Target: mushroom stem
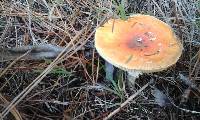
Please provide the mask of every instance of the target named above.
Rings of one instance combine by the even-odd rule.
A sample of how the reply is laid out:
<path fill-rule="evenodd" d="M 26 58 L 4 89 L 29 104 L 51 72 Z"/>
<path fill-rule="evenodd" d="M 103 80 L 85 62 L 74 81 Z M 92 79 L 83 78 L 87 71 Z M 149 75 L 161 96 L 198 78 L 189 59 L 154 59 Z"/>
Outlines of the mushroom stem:
<path fill-rule="evenodd" d="M 130 71 L 132 72 L 128 71 L 128 80 L 132 85 L 133 87 L 135 84 L 135 80 L 140 76 L 138 75 L 144 74 L 140 71 Z"/>
<path fill-rule="evenodd" d="M 105 60 L 105 64 L 106 78 L 108 80 L 113 80 L 114 66 L 108 62 L 106 61 Z"/>

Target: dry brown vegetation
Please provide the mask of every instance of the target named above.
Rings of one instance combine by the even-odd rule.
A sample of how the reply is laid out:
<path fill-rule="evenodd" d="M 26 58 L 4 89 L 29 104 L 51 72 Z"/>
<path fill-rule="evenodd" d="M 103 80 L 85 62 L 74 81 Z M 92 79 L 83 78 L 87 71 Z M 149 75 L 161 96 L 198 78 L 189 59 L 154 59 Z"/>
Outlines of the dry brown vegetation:
<path fill-rule="evenodd" d="M 171 25 L 184 46 L 183 53 L 177 64 L 169 69 L 162 72 L 144 75 L 136 80 L 136 85 L 134 89 L 128 85 L 126 73 L 115 68 L 115 79 L 110 81 L 105 79 L 105 61 L 99 56 L 94 47 L 94 37 L 95 29 L 110 18 L 120 18 L 120 6 L 123 0 L 25 0 L 6 0 L 0 2 L 0 50 L 7 48 L 41 44 L 46 43 L 65 47 L 66 51 L 64 49 L 54 60 L 41 60 L 37 61 L 27 60 L 20 60 L 21 57 L 11 61 L 6 61 L 0 62 L 0 102 L 1 118 L 9 120 L 13 119 L 20 120 L 55 120 L 88 119 L 100 120 L 107 117 L 110 113 L 113 115 L 111 119 L 131 120 L 138 119 L 198 119 L 200 116 L 200 92 L 199 88 L 200 74 L 200 66 L 199 62 L 200 56 L 200 41 L 199 28 L 200 9 L 197 0 L 125 0 L 123 4 L 127 16 L 134 13 L 140 13 L 153 15 Z M 113 111 L 125 103 L 127 104 L 115 113 Z M 125 84 L 125 89 L 121 89 L 120 84 L 121 82 Z M 136 95 L 131 99 L 130 95 Z M 146 84 L 148 85 L 142 90 Z M 127 98 L 129 101 L 126 103 Z"/>

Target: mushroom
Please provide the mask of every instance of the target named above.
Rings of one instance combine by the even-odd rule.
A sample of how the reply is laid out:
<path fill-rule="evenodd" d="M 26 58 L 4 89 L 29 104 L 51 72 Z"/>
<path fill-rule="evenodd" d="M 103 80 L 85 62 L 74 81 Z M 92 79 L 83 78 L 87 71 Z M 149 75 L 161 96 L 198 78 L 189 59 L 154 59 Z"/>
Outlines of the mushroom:
<path fill-rule="evenodd" d="M 126 20 L 116 19 L 111 19 L 102 26 L 96 29 L 95 38 L 95 45 L 96 49 L 100 55 L 107 61 L 117 67 L 128 72 L 129 79 L 134 81 L 140 74 L 145 73 L 156 72 L 161 71 L 175 64 L 181 55 L 183 47 L 179 40 L 178 40 L 171 27 L 162 21 L 152 16 L 148 15 L 137 14 L 130 17 Z"/>

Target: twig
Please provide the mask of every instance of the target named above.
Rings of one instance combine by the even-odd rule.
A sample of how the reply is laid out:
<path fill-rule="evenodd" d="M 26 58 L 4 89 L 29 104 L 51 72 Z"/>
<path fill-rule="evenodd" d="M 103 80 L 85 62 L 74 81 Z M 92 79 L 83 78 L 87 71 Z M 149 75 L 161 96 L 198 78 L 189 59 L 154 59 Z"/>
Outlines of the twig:
<path fill-rule="evenodd" d="M 123 108 L 124 107 L 137 96 L 146 88 L 149 86 L 150 82 L 145 85 L 134 94 L 129 97 L 125 102 L 121 104 L 119 108 L 118 108 L 112 112 L 106 117 L 102 120 L 108 120 L 109 119 L 120 111 L 122 107 Z"/>
<path fill-rule="evenodd" d="M 21 59 L 30 53 L 31 50 L 28 51 L 14 60 L 10 65 L 9 63 L 9 66 L 3 70 L 4 71 L 0 73 L 0 77 L 5 74 L 7 70 L 11 67 L 13 66 L 11 65 L 14 65 L 17 61 Z"/>
<path fill-rule="evenodd" d="M 41 44 L 39 45 L 25 46 L 10 48 L 3 48 L 1 49 L 0 47 L 0 62 L 2 61 L 6 61 L 13 60 L 22 55 L 28 51 L 31 50 L 31 52 L 27 56 L 22 59 L 27 60 L 36 60 L 51 59 L 56 58 L 60 52 L 65 48 L 63 47 L 62 47 L 50 44 Z"/>
<path fill-rule="evenodd" d="M 6 35 L 7 34 L 12 23 L 11 24 L 12 21 L 11 20 L 13 19 L 9 18 L 6 25 L 4 30 L 0 37 L 0 43 L 3 43 L 3 40 Z"/>
<path fill-rule="evenodd" d="M 22 117 L 19 112 L 16 108 L 17 107 L 13 107 L 13 109 L 11 111 L 12 115 L 14 116 L 16 120 L 23 120 Z M 9 104 L 9 102 L 0 92 L 0 100 L 5 104 Z"/>
<path fill-rule="evenodd" d="M 163 17 L 165 21 L 165 22 L 169 23 L 169 21 L 166 16 L 164 12 L 163 12 L 161 8 L 155 0 L 152 0 L 155 5 L 158 9 Z"/>
<path fill-rule="evenodd" d="M 36 38 L 35 40 L 34 33 L 32 31 L 31 27 L 32 21 L 31 22 L 32 17 L 31 19 L 32 15 L 32 12 L 31 12 L 28 0 L 26 0 L 27 5 L 28 17 L 28 25 L 29 31 L 33 41 L 33 45 L 36 45 L 37 43 Z"/>

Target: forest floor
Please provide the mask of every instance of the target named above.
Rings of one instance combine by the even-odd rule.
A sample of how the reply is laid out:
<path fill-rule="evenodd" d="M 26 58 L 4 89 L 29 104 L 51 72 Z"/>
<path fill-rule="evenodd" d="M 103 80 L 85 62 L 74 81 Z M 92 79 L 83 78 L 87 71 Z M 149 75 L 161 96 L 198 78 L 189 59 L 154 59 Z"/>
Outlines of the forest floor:
<path fill-rule="evenodd" d="M 60 53 L 57 58 L 50 60 L 23 60 L 17 59 L 9 61 L 0 62 L 0 106 L 1 118 L 7 120 L 74 120 L 99 120 L 103 119 L 124 120 L 160 120 L 179 120 L 196 120 L 200 118 L 200 28 L 200 1 L 196 0 L 6 0 L 0 2 L 0 49 L 39 44 L 51 44 L 65 47 L 67 51 Z M 104 23 L 111 18 L 118 18 L 137 13 L 151 15 L 167 23 L 171 26 L 183 45 L 184 49 L 181 57 L 176 64 L 168 69 L 161 72 L 152 73 L 141 75 L 135 82 L 135 88 L 130 88 L 127 79 L 127 72 L 115 68 L 114 80 L 106 80 L 105 60 L 100 57 L 94 46 L 94 38 L 95 30 Z M 120 108 L 121 104 L 125 106 Z"/>

